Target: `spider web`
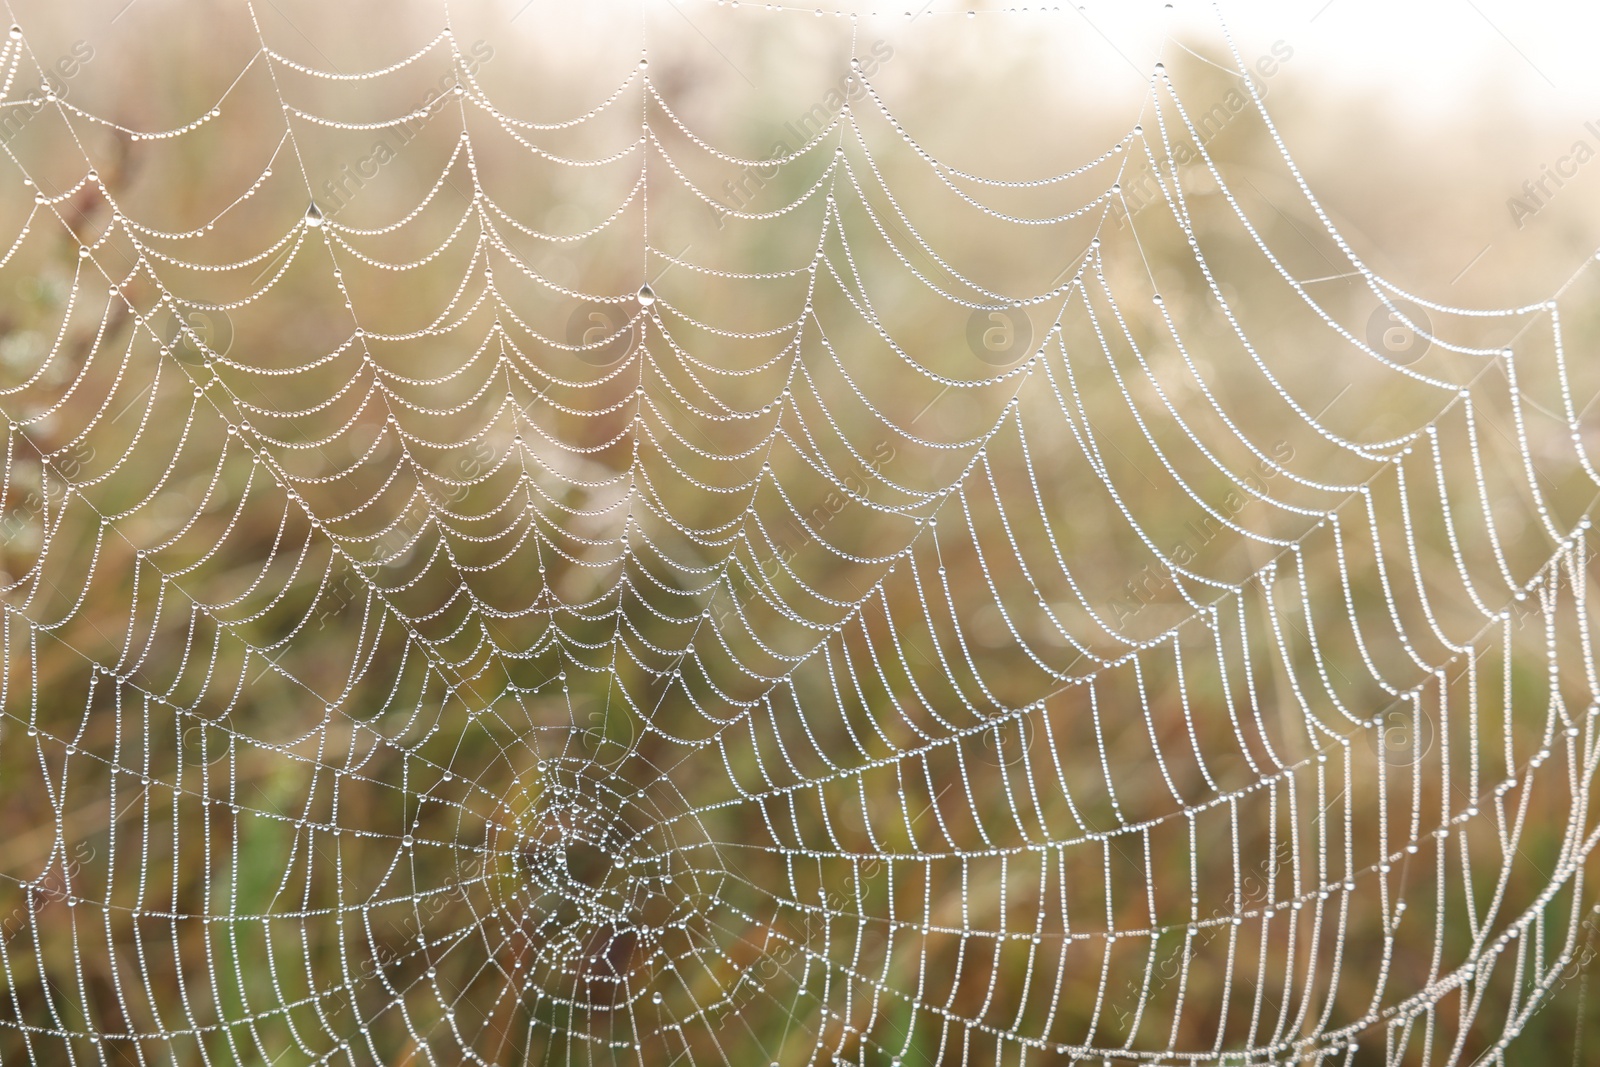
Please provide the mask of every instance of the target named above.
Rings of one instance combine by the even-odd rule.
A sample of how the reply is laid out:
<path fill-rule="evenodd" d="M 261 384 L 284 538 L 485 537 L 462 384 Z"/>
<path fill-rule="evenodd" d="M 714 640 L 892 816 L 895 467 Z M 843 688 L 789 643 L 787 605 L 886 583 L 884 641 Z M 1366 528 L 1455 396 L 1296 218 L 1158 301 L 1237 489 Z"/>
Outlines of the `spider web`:
<path fill-rule="evenodd" d="M 0 1052 L 27 1062 L 491 1063 L 1504 1062 L 1517 1035 L 1583 1019 L 1598 691 L 1587 597 L 1597 476 L 1585 449 L 1595 361 L 1567 353 L 1563 315 L 1593 284 L 1589 263 L 1546 301 L 1497 311 L 1455 307 L 1400 288 L 1366 266 L 1300 174 L 1249 76 L 1230 80 L 1281 191 L 1269 202 L 1214 151 L 1216 112 L 1179 92 L 1216 65 L 1170 45 L 1133 124 L 1063 171 L 1004 178 L 933 150 L 874 74 L 889 62 L 871 15 L 823 17 L 848 62 L 782 154 L 762 157 L 700 135 L 657 52 L 569 115 L 492 94 L 481 72 L 506 41 L 468 41 L 446 14 L 381 69 L 341 72 L 246 3 L 247 55 L 216 102 L 172 126 L 141 125 L 81 106 L 17 27 L 0 50 L 7 113 L 29 116 L 5 142 L 5 464 L 3 800 L 13 828 L 0 872 Z M 1287 248 L 1284 215 L 1356 294 L 1329 299 Z M 135 159 L 168 179 L 207 158 L 176 209 L 140 185 Z M 720 17 L 812 23 L 823 11 L 747 8 Z M 1211 44 L 1229 71 L 1250 70 L 1220 25 Z M 409 170 L 368 148 L 403 145 Z"/>

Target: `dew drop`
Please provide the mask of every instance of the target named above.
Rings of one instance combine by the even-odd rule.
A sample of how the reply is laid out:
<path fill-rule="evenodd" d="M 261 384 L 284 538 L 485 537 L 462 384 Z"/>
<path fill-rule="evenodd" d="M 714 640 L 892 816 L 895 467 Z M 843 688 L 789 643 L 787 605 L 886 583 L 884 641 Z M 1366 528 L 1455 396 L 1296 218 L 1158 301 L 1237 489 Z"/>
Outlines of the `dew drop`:
<path fill-rule="evenodd" d="M 656 300 L 656 296 L 649 284 L 643 284 L 637 292 L 637 298 L 640 304 L 647 307 L 653 304 Z"/>
<path fill-rule="evenodd" d="M 21 27 L 17 25 L 12 25 L 9 31 L 9 35 L 12 40 L 17 40 L 21 38 L 23 34 Z"/>
<path fill-rule="evenodd" d="M 309 205 L 305 214 L 304 219 L 306 225 L 313 228 L 317 228 L 322 226 L 324 221 L 324 216 L 317 204 L 313 201 Z"/>

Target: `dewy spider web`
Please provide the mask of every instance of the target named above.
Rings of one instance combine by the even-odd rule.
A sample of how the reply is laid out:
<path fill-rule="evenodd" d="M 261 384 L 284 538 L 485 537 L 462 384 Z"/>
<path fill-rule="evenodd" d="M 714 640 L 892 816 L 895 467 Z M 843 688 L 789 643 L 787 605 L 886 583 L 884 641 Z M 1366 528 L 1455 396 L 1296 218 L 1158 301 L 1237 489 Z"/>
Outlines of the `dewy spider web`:
<path fill-rule="evenodd" d="M 242 2 L 249 53 L 221 97 L 171 129 L 119 120 L 61 91 L 22 25 L 4 41 L 5 94 L 31 117 L 5 144 L 5 627 L 0 1053 L 33 1063 L 379 1063 L 1512 1062 L 1542 1026 L 1565 1034 L 1584 1011 L 1598 691 L 1587 599 L 1597 473 L 1584 449 L 1594 359 L 1567 350 L 1562 314 L 1594 281 L 1587 266 L 1549 301 L 1494 312 L 1453 307 L 1398 288 L 1364 265 L 1300 176 L 1249 78 L 1231 84 L 1283 190 L 1269 210 L 1212 150 L 1208 118 L 1178 91 L 1208 69 L 1170 46 L 1133 125 L 1065 172 L 1007 180 L 936 152 L 878 83 L 866 15 L 823 19 L 849 46 L 846 92 L 810 116 L 779 164 L 696 133 L 659 53 L 565 120 L 490 93 L 479 48 L 445 14 L 383 70 L 342 72 Z M 1327 300 L 1283 248 L 1289 210 L 1369 304 Z M 415 189 L 366 146 L 400 129 L 438 157 Z M 175 209 L 140 187 L 132 160 L 201 185 Z M 548 204 L 589 187 L 610 200 L 588 217 L 551 223 Z M 265 150 L 196 175 L 226 127 Z M 1366 308 L 1410 330 L 1403 359 L 1368 336 Z M 812 23 L 812 12 L 747 7 L 718 17 Z M 388 87 L 444 70 L 443 96 Z M 354 170 L 323 141 L 344 134 L 363 152 Z M 1231 70 L 1246 66 L 1220 27 L 1210 46 Z M 366 225 L 354 193 L 401 210 Z M 390 107 L 340 106 L 369 84 Z M 580 278 L 552 249 L 598 265 Z"/>

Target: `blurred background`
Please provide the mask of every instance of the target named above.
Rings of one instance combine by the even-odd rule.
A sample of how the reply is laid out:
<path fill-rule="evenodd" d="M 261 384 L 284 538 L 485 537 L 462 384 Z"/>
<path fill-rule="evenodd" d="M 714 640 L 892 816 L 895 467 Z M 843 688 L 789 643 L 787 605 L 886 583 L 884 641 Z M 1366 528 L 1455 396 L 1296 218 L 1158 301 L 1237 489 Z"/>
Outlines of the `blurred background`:
<path fill-rule="evenodd" d="M 1593 1046 L 1595 651 L 1587 614 L 1597 445 L 1600 80 L 1586 51 L 1600 16 L 1558 4 L 1199 3 L 878 9 L 681 0 L 618 4 L 116 1 L 9 4 L 0 148 L 0 407 L 7 419 L 0 585 L 5 611 L 0 767 L 0 1057 L 42 1062 L 461 1063 L 1585 1062 Z"/>

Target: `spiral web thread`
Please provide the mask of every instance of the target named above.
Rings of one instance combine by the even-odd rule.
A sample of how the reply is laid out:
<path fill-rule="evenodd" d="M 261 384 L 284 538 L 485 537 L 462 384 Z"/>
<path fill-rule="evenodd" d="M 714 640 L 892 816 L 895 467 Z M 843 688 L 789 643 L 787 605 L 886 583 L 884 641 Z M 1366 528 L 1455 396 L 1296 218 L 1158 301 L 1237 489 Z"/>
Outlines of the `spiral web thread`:
<path fill-rule="evenodd" d="M 1587 598 L 1596 476 L 1583 425 L 1600 376 L 1565 349 L 1562 311 L 1594 280 L 1587 264 L 1548 302 L 1482 312 L 1403 291 L 1363 265 L 1303 180 L 1248 78 L 1237 82 L 1303 225 L 1355 286 L 1428 346 L 1423 360 L 1395 361 L 1296 267 L 1179 95 L 1178 49 L 1153 71 L 1138 125 L 1070 172 L 1006 181 L 937 158 L 867 74 L 866 17 L 847 19 L 853 95 L 784 160 L 794 193 L 746 211 L 695 176 L 774 167 L 693 134 L 644 60 L 587 114 L 537 122 L 487 92 L 449 22 L 387 69 L 349 74 L 303 62 L 246 8 L 258 50 L 217 104 L 175 129 L 130 129 L 49 92 L 27 132 L 6 142 L 5 273 L 15 297 L 5 363 L 4 792 L 13 827 L 0 889 L 0 1052 L 17 1063 L 1507 1062 L 1542 1019 L 1569 1030 L 1585 1003 L 1598 692 Z M 234 120 L 235 105 L 271 157 L 222 209 L 176 227 L 140 220 L 101 149 L 164 152 Z M 449 146 L 424 195 L 386 225 L 360 226 L 331 205 L 312 136 L 389 130 L 421 118 Z M 506 176 L 622 174 L 610 214 L 553 234 L 502 205 Z M 450 73 L 443 102 L 355 122 L 301 102 L 434 64 Z M 615 260 L 611 290 L 555 282 L 535 265 L 553 247 Z M 21 101 L 46 71 L 19 27 L 0 50 L 8 101 Z M 1028 285 L 992 290 L 966 259 L 999 241 L 1027 260 Z M 1025 351 L 973 360 L 963 329 L 1034 332 Z M 686 251 L 648 236 L 675 215 L 703 228 Z M 1394 415 L 1376 439 L 1344 416 L 1354 408 Z M 272 219 L 273 239 L 244 241 L 233 219 Z M 778 267 L 729 235 L 796 251 Z M 296 322 L 316 316 L 338 335 L 326 346 Z"/>

